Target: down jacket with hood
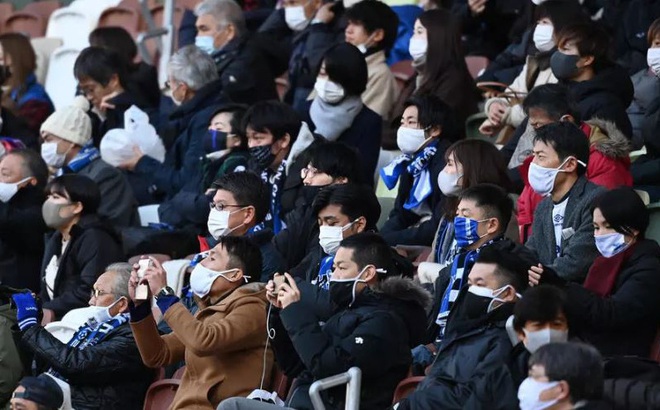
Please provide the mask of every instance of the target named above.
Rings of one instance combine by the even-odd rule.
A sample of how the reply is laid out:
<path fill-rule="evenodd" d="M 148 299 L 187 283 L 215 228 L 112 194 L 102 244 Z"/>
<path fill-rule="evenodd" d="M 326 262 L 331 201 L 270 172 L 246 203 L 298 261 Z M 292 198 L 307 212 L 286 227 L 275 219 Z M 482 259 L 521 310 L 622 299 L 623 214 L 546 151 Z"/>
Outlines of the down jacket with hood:
<path fill-rule="evenodd" d="M 587 179 L 593 183 L 610 189 L 622 186 L 632 186 L 632 176 L 630 172 L 630 142 L 622 132 L 611 122 L 596 119 L 592 119 L 582 124 L 580 128 L 590 140 L 590 152 L 586 175 Z M 534 192 L 529 184 L 527 173 L 533 157 L 529 155 L 518 169 L 525 185 L 517 203 L 520 237 L 523 242 L 531 235 L 531 229 L 535 208 L 544 198 Z M 534 131 L 530 128 L 521 139 L 533 141 Z"/>
<path fill-rule="evenodd" d="M 360 408 L 365 410 L 386 408 L 390 405 L 396 386 L 407 374 L 412 361 L 411 348 L 419 344 L 424 334 L 425 310 L 430 298 L 427 292 L 410 280 L 399 277 L 390 277 L 358 294 L 351 307 L 341 310 L 334 310 L 328 292 L 302 281 L 298 283 L 301 293 L 301 300 L 278 312 L 274 309 L 270 319 L 276 333 L 273 345 L 279 366 L 288 376 L 298 378 L 298 386 L 294 390 L 287 405 L 300 410 L 313 409 L 307 392 L 312 381 L 341 373 L 354 366 L 362 369 L 362 380 Z M 344 409 L 345 387 L 328 390 L 322 397 L 327 409 Z"/>

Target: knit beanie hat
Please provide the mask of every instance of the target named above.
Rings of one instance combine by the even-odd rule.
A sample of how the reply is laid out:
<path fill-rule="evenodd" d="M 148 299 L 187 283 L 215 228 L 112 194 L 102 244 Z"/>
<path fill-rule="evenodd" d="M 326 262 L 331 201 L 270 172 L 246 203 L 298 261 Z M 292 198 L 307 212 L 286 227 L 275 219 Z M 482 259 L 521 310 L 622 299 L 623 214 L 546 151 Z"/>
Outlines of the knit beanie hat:
<path fill-rule="evenodd" d="M 41 132 L 47 132 L 55 136 L 80 146 L 85 146 L 91 139 L 92 130 L 90 118 L 80 106 L 67 106 L 56 111 L 48 117 L 41 127 Z"/>

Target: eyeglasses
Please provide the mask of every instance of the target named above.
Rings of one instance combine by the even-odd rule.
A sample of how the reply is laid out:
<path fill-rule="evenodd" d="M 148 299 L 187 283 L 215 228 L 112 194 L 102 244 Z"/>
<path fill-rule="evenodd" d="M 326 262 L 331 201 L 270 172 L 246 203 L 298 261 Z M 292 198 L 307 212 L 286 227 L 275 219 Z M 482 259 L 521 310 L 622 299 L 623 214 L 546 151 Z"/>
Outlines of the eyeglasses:
<path fill-rule="evenodd" d="M 215 210 L 219 211 L 223 211 L 226 209 L 224 208 L 233 207 L 242 208 L 247 206 L 248 205 L 228 204 L 216 204 L 210 201 L 209 205 L 211 210 L 215 209 Z"/>
<path fill-rule="evenodd" d="M 112 294 L 111 292 L 107 292 L 97 288 L 93 288 L 91 292 L 90 293 L 90 298 L 99 298 L 99 296 L 100 296 L 108 294 Z"/>
<path fill-rule="evenodd" d="M 309 177 L 313 177 L 320 173 L 319 169 L 308 167 L 304 168 L 302 168 L 301 171 L 300 176 L 301 174 L 301 179 L 306 179 L 309 175 Z"/>

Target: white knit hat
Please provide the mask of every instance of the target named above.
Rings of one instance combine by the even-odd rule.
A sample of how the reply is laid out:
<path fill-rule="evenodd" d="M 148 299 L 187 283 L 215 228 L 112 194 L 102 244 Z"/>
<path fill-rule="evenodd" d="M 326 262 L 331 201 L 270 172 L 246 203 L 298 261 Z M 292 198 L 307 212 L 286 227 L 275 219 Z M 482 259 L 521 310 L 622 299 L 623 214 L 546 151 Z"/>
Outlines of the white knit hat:
<path fill-rule="evenodd" d="M 91 139 L 92 132 L 90 119 L 86 112 L 78 106 L 67 106 L 56 111 L 48 117 L 41 127 L 41 132 L 47 132 L 55 136 L 73 143 L 80 146 L 85 146 Z"/>

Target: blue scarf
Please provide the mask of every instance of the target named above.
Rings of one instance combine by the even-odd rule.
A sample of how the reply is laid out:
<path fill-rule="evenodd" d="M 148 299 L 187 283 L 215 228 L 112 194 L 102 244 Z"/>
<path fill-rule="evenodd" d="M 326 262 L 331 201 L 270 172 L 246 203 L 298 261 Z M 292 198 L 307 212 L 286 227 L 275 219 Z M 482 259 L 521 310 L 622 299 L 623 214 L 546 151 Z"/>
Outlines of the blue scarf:
<path fill-rule="evenodd" d="M 29 101 L 33 100 L 48 103 L 53 110 L 53 104 L 43 86 L 37 82 L 36 74 L 32 73 L 26 78 L 24 85 L 11 91 L 10 96 L 19 108 Z M 20 90 L 24 91 L 19 95 Z"/>
<path fill-rule="evenodd" d="M 58 176 L 66 172 L 69 173 L 76 173 L 83 169 L 96 159 L 100 158 L 100 153 L 98 149 L 90 142 L 82 148 L 78 154 L 74 157 L 72 161 L 61 170 L 58 172 Z"/>
<path fill-rule="evenodd" d="M 282 229 L 287 228 L 281 218 L 281 195 L 284 187 L 286 164 L 286 160 L 284 160 L 277 169 L 271 180 L 270 176 L 271 172 L 269 168 L 264 169 L 261 174 L 262 181 L 271 186 L 271 194 L 270 213 L 265 217 L 265 222 L 269 222 L 271 221 L 273 233 L 275 235 L 279 233 Z M 254 228 L 254 232 L 262 230 L 265 226 L 265 223 L 262 223 Z"/>
<path fill-rule="evenodd" d="M 404 154 L 396 158 L 387 166 L 382 168 L 380 172 L 381 178 L 389 190 L 393 189 L 405 169 L 413 178 L 413 186 L 403 207 L 407 210 L 417 209 L 432 193 L 432 186 L 429 168 L 430 163 L 437 151 L 438 140 L 435 140 L 414 156 Z"/>

